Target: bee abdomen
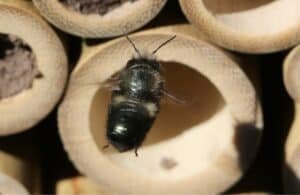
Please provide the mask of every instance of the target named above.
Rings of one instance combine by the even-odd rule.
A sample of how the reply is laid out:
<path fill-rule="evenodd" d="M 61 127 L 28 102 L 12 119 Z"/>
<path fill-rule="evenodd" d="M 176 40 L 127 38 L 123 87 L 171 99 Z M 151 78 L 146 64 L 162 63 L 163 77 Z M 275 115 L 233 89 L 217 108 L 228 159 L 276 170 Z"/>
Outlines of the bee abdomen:
<path fill-rule="evenodd" d="M 147 112 L 149 117 L 155 117 L 159 110 L 159 100 L 155 101 L 156 100 L 150 101 L 146 101 L 144 102 L 130 99 L 123 95 L 116 95 L 112 98 L 114 106 L 115 105 L 126 102 L 129 104 L 135 104 L 140 106 L 144 108 Z M 135 107 L 137 107 L 136 105 Z"/>
<path fill-rule="evenodd" d="M 138 102 L 131 101 L 127 100 L 124 96 L 113 96 L 113 102 L 110 107 L 108 118 L 107 128 L 107 136 L 112 144 L 121 152 L 136 148 L 142 143 L 147 133 L 151 127 L 153 123 L 155 118 L 155 113 L 153 116 L 153 111 L 152 104 L 145 104 Z"/>

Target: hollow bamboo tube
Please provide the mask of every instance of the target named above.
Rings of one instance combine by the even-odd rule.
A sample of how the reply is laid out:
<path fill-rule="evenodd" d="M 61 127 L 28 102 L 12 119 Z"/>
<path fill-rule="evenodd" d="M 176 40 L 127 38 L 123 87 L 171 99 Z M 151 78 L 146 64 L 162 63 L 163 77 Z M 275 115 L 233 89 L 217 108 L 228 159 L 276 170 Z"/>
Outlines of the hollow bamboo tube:
<path fill-rule="evenodd" d="M 255 153 L 261 132 L 262 124 L 262 115 L 259 102 L 255 89 L 235 59 L 220 49 L 199 39 L 197 32 L 191 25 L 182 25 L 160 28 L 143 32 L 131 36 L 138 48 L 147 51 L 151 51 L 161 43 L 175 34 L 177 38 L 161 49 L 156 56 L 159 61 L 164 62 L 165 78 L 172 92 L 177 90 L 193 101 L 183 106 L 177 105 L 163 104 L 159 115 L 144 144 L 139 150 L 139 157 L 135 157 L 133 152 L 119 153 L 112 148 L 105 151 L 101 149 L 107 142 L 105 135 L 105 125 L 107 109 L 109 101 L 109 92 L 101 89 L 101 83 L 117 71 L 124 67 L 127 61 L 133 56 L 134 50 L 125 38 L 120 38 L 91 49 L 85 49 L 81 59 L 71 76 L 70 84 L 62 104 L 59 109 L 58 119 L 61 139 L 71 160 L 80 172 L 92 179 L 109 191 L 118 194 L 205 194 L 222 192 L 238 180 L 251 161 Z"/>
<path fill-rule="evenodd" d="M 56 194 L 59 195 L 66 195 L 64 194 L 73 195 L 83 195 L 87 194 L 92 195 L 110 195 L 110 193 L 106 192 L 102 187 L 98 185 L 89 179 L 85 177 L 80 176 L 76 176 L 78 177 L 75 177 L 64 179 L 58 182 L 56 186 Z"/>
<path fill-rule="evenodd" d="M 135 30 L 141 27 L 147 23 L 156 16 L 168 0 L 153 0 L 149 1 L 139 0 L 135 2 L 131 3 L 126 3 L 119 7 L 102 16 L 97 14 L 89 14 L 87 15 L 79 13 L 65 7 L 62 3 L 57 0 L 32 0 L 43 16 L 44 16 L 54 25 L 66 32 L 83 37 L 96 38 L 117 36 L 118 35 L 123 35 L 130 32 Z"/>
<path fill-rule="evenodd" d="M 299 104 L 295 104 L 295 113 L 293 123 L 289 134 L 287 140 L 285 147 L 285 171 L 284 180 L 285 188 L 286 192 L 291 193 L 299 193 L 300 191 L 300 165 L 299 167 L 300 159 L 300 104 L 298 103 Z"/>
<path fill-rule="evenodd" d="M 22 39 L 29 45 L 36 57 L 36 65 L 41 75 L 42 78 L 34 79 L 32 87 L 16 95 L 0 100 L 0 135 L 7 135 L 23 131 L 33 126 L 46 116 L 52 109 L 58 101 L 63 91 L 66 82 L 67 70 L 67 61 L 65 51 L 61 42 L 55 33 L 50 27 L 38 14 L 30 1 L 18 0 L 12 0 L 8 1 L 4 0 L 0 0 L 0 33 L 14 35 Z"/>
<path fill-rule="evenodd" d="M 284 80 L 286 88 L 291 97 L 297 102 L 300 103 L 300 76 L 300 46 L 297 46 L 292 50 L 286 58 L 284 62 Z"/>
<path fill-rule="evenodd" d="M 0 194 L 5 195 L 12 195 L 17 194 L 24 195 L 36 193 L 40 193 L 39 170 L 36 163 L 36 159 L 34 149 L 30 147 L 32 143 L 28 143 L 28 139 L 22 136 L 22 139 L 9 137 L 1 138 L 0 142 Z"/>
<path fill-rule="evenodd" d="M 300 28 L 300 1 L 296 0 L 239 0 L 180 0 L 180 2 L 182 9 L 189 21 L 199 28 L 202 32 L 214 42 L 221 46 L 232 50 L 250 53 L 266 53 L 283 50 L 297 44 L 300 40 L 299 36 Z"/>
<path fill-rule="evenodd" d="M 289 94 L 295 102 L 295 111 L 294 116 L 293 123 L 288 136 L 285 148 L 285 176 L 284 180 L 286 192 L 293 193 L 300 193 L 300 171 L 299 167 L 300 157 L 300 124 L 300 83 L 299 79 L 300 71 L 300 46 L 297 46 L 289 53 L 284 62 L 283 67 L 283 74 L 285 86 Z"/>
<path fill-rule="evenodd" d="M 56 186 L 56 194 L 59 195 L 66 195 L 64 194 L 73 195 L 87 195 L 85 194 L 92 195 L 111 195 L 113 194 L 106 191 L 99 185 L 98 185 L 89 179 L 85 177 L 81 176 L 76 176 L 78 177 L 67 178 L 59 181 Z M 236 195 L 265 195 L 272 194 L 269 192 L 244 192 L 240 193 L 236 193 Z"/>

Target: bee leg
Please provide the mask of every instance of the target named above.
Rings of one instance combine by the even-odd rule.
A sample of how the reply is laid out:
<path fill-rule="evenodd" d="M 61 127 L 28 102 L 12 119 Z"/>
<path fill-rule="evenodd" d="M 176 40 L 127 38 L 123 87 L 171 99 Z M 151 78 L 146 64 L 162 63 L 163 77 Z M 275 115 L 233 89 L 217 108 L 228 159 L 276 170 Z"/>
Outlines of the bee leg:
<path fill-rule="evenodd" d="M 138 157 L 138 147 L 136 147 L 135 150 L 135 156 Z"/>
<path fill-rule="evenodd" d="M 103 146 L 102 149 L 103 150 L 107 150 L 105 149 L 109 148 L 109 144 L 107 144 Z"/>
<path fill-rule="evenodd" d="M 168 99 L 173 101 L 174 102 L 178 104 L 186 104 L 186 101 L 183 99 L 177 97 L 173 95 L 167 91 L 166 90 L 162 90 L 163 95 L 168 98 Z"/>

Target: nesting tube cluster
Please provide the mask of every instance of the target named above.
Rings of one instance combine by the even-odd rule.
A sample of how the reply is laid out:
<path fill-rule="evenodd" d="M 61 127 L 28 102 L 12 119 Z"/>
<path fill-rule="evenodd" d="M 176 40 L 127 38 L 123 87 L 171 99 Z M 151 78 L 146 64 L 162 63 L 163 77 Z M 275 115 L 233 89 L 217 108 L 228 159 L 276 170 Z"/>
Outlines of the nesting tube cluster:
<path fill-rule="evenodd" d="M 55 189 L 57 194 L 81 194 L 85 193 L 104 194 L 213 194 L 225 192 L 242 177 L 256 155 L 263 130 L 263 116 L 260 100 L 260 80 L 256 61 L 251 61 L 245 56 L 227 50 L 250 54 L 264 54 L 285 50 L 300 43 L 300 0 L 179 0 L 179 5 L 190 24 L 167 25 L 130 34 L 144 26 L 157 16 L 168 0 L 124 0 L 120 1 L 68 0 L 0 0 L 0 137 L 22 132 L 30 129 L 44 119 L 58 103 L 65 89 L 67 89 L 58 110 L 58 121 L 59 135 L 66 153 L 76 168 L 85 177 L 73 177 L 58 181 Z M 106 135 L 106 126 L 111 92 L 104 84 L 125 67 L 127 63 L 140 49 L 142 53 L 149 53 L 176 34 L 176 38 L 161 48 L 155 55 L 155 60 L 162 64 L 166 89 L 171 96 L 185 98 L 185 103 L 181 104 L 162 101 L 159 114 L 140 149 L 138 157 L 131 151 L 120 153 L 113 147 L 103 150 L 108 141 Z M 294 120 L 285 147 L 286 166 L 284 179 L 287 192 L 300 192 L 299 150 L 300 110 L 300 57 L 300 45 L 289 53 L 283 65 L 283 78 L 288 92 L 294 101 L 295 109 Z M 0 138 L 0 194 L 21 194 L 40 193 L 38 181 L 28 182 L 29 177 L 41 179 L 27 170 L 34 170 L 28 162 L 20 145 L 11 144 Z M 101 38 L 100 44 L 91 46 L 87 41 L 83 43 L 79 60 L 71 73 L 69 83 L 66 87 L 68 72 L 67 41 L 62 42 L 63 32 L 83 38 Z M 124 36 L 113 39 L 106 39 L 128 34 L 136 48 Z M 52 28 L 58 28 L 60 36 Z"/>
<path fill-rule="evenodd" d="M 26 135 L 19 135 L 24 138 L 14 136 L 4 137 L 6 136 L 22 132 L 30 129 L 47 116 L 57 103 L 62 94 L 65 87 L 67 76 L 67 59 L 64 47 L 59 38 L 51 27 L 42 18 L 38 13 L 30 1 L 16 0 L 0 1 L 0 137 L 0 194 L 6 195 L 15 194 L 24 194 L 41 193 L 40 188 L 39 166 L 36 161 L 37 160 L 36 153 L 32 145 L 32 141 L 23 141 L 28 139 Z"/>

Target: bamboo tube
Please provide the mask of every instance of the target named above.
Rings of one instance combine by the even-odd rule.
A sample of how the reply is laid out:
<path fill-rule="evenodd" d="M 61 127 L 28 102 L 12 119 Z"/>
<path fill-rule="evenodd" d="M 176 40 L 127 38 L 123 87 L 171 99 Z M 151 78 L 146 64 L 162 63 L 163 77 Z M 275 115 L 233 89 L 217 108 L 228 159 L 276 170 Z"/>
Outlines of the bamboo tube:
<path fill-rule="evenodd" d="M 299 165 L 300 161 L 300 152 L 299 154 L 300 148 L 300 104 L 298 103 L 299 104 L 295 104 L 295 114 L 293 123 L 289 134 L 287 140 L 285 147 L 285 171 L 284 180 L 285 188 L 286 192 L 293 193 L 299 193 L 300 191 L 300 179 L 299 181 L 300 173 Z"/>
<path fill-rule="evenodd" d="M 300 72 L 300 46 L 297 46 L 292 50 L 286 58 L 284 62 L 284 80 L 286 88 L 291 97 L 297 102 L 299 103 L 300 101 L 300 82 L 299 78 Z"/>
<path fill-rule="evenodd" d="M 66 82 L 67 70 L 67 61 L 65 52 L 62 44 L 57 36 L 47 23 L 38 15 L 30 1 L 18 0 L 12 0 L 8 1 L 4 0 L 0 0 L 0 33 L 4 34 L 13 35 L 18 37 L 28 44 L 35 56 L 36 61 L 35 65 L 39 72 L 41 78 L 36 78 L 34 79 L 31 87 L 15 95 L 0 100 L 0 135 L 7 135 L 23 131 L 33 126 L 46 116 L 56 104 L 61 96 Z"/>
<path fill-rule="evenodd" d="M 85 194 L 94 195 L 111 195 L 103 189 L 92 181 L 85 177 L 79 176 L 78 177 L 74 177 L 62 180 L 57 183 L 56 190 L 56 194 L 59 195 L 67 195 L 65 194 L 72 195 L 87 195 Z"/>
<path fill-rule="evenodd" d="M 112 195 L 112 193 L 110 193 L 104 190 L 101 186 L 96 184 L 92 181 L 87 178 L 82 176 L 77 176 L 79 177 L 74 177 L 65 179 L 58 182 L 56 188 L 56 194 L 59 195 L 66 195 L 64 194 L 73 195 Z M 243 192 L 241 193 L 234 193 L 237 195 L 266 195 L 271 194 L 273 193 L 267 192 Z"/>
<path fill-rule="evenodd" d="M 298 35 L 300 31 L 300 1 L 296 0 L 239 0 L 180 0 L 180 2 L 182 9 L 189 21 L 199 28 L 202 32 L 214 42 L 221 46 L 232 50 L 250 53 L 266 53 L 283 50 L 299 43 L 300 39 Z"/>
<path fill-rule="evenodd" d="M 62 180 L 57 183 L 56 192 L 57 195 L 66 195 L 64 194 L 73 195 L 111 195 L 113 194 L 106 191 L 100 186 L 96 184 L 92 181 L 85 177 L 79 176 L 78 177 L 74 177 Z M 235 194 L 237 195 L 265 195 L 272 194 L 269 192 L 244 192 L 240 193 Z"/>
<path fill-rule="evenodd" d="M 292 50 L 286 58 L 283 65 L 284 73 L 283 75 L 286 88 L 288 92 L 295 102 L 295 112 L 292 126 L 286 143 L 285 150 L 285 159 L 286 157 L 285 166 L 285 186 L 286 192 L 295 192 L 300 193 L 300 179 L 299 181 L 300 173 L 299 164 L 300 160 L 299 156 L 300 146 L 300 104 L 300 84 L 299 80 L 300 68 L 299 58 L 300 50 L 300 46 L 297 46 Z"/>
<path fill-rule="evenodd" d="M 32 147 L 31 143 L 29 143 L 27 138 L 22 135 L 21 137 L 9 137 L 1 138 L 0 143 L 0 194 L 5 195 L 11 195 L 18 194 L 23 195 L 36 193 L 40 193 L 39 170 L 36 163 L 36 157 L 33 156 L 35 153 Z"/>
<path fill-rule="evenodd" d="M 255 153 L 261 132 L 262 124 L 262 114 L 256 92 L 250 81 L 234 59 L 222 50 L 199 39 L 197 32 L 191 25 L 181 25 L 165 27 L 143 32 L 131 36 L 138 48 L 148 51 L 152 50 L 176 33 L 177 38 L 161 49 L 156 56 L 159 61 L 163 62 L 166 74 L 167 88 L 182 94 L 192 101 L 183 106 L 177 105 L 163 104 L 154 126 L 150 131 L 143 146 L 139 150 L 139 157 L 135 157 L 133 152 L 119 153 L 112 148 L 105 151 L 101 149 L 107 142 L 105 135 L 105 126 L 106 116 L 109 100 L 109 92 L 101 88 L 101 83 L 117 71 L 124 67 L 127 61 L 132 57 L 134 50 L 125 38 L 120 38 L 94 48 L 85 50 L 79 63 L 72 74 L 69 87 L 64 100 L 59 109 L 58 117 L 60 134 L 64 147 L 70 158 L 79 171 L 93 180 L 110 192 L 118 194 L 202 194 L 219 193 L 225 190 L 238 180 L 251 161 Z"/>
<path fill-rule="evenodd" d="M 43 16 L 44 16 L 53 24 L 62 30 L 71 34 L 77 35 L 83 37 L 96 38 L 117 36 L 118 35 L 123 35 L 130 32 L 135 30 L 141 27 L 147 23 L 156 16 L 168 0 L 153 0 L 149 1 L 139 0 L 135 2 L 131 3 L 126 3 L 119 7 L 102 16 L 97 14 L 82 14 L 74 11 L 65 7 L 62 3 L 57 0 L 32 0 Z"/>

